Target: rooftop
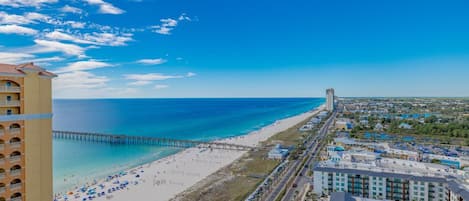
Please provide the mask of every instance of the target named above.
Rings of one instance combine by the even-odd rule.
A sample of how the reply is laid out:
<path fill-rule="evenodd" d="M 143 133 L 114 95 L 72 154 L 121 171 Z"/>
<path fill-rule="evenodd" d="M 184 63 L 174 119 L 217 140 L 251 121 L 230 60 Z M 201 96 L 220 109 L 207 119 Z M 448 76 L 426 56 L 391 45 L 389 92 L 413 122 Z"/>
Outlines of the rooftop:
<path fill-rule="evenodd" d="M 38 72 L 39 75 L 48 77 L 52 78 L 58 76 L 40 67 L 35 65 L 35 64 L 31 62 L 29 63 L 21 64 L 17 65 L 9 64 L 1 64 L 0 62 L 0 75 L 13 76 L 22 76 L 26 74 L 25 72 Z"/>

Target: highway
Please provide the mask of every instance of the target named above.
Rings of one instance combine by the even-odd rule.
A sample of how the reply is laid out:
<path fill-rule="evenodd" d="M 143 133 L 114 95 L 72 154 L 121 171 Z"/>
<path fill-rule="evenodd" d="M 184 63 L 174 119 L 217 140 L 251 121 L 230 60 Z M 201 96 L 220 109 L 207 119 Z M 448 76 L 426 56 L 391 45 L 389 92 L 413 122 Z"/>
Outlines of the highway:
<path fill-rule="evenodd" d="M 311 179 L 305 176 L 309 168 L 304 166 L 303 167 L 299 167 L 302 163 L 306 156 L 307 158 L 306 165 L 310 164 L 316 155 L 319 147 L 325 136 L 327 135 L 328 129 L 332 123 L 335 117 L 336 113 L 334 112 L 325 123 L 321 128 L 316 136 L 310 141 L 308 147 L 307 145 L 306 151 L 302 154 L 300 158 L 293 162 L 292 166 L 287 171 L 287 173 L 283 176 L 278 184 L 274 188 L 267 197 L 266 200 L 271 201 L 275 201 L 279 196 L 282 191 L 287 187 L 287 191 L 285 195 L 282 200 L 290 201 L 293 196 L 296 189 L 291 186 L 286 186 L 293 176 L 293 183 L 296 183 L 298 187 L 297 188 L 301 187 L 306 183 L 311 181 Z M 302 173 L 297 176 L 294 175 L 299 168 L 301 168 L 300 173 Z M 304 176 L 298 176 L 302 174 Z"/>

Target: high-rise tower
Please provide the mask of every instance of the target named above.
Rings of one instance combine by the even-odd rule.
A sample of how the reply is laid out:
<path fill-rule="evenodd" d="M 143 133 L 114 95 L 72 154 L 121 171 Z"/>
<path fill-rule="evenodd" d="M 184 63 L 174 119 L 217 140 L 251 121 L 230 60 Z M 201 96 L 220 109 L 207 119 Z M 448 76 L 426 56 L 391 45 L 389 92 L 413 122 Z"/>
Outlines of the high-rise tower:
<path fill-rule="evenodd" d="M 330 88 L 326 90 L 326 108 L 327 110 L 333 112 L 335 108 L 334 107 L 334 97 L 335 99 L 334 89 L 332 88 Z"/>
<path fill-rule="evenodd" d="M 47 201 L 52 200 L 53 189 L 52 188 L 52 98 L 51 81 L 56 75 L 45 70 L 31 63 L 19 65 L 0 64 L 0 200 L 23 201 Z"/>

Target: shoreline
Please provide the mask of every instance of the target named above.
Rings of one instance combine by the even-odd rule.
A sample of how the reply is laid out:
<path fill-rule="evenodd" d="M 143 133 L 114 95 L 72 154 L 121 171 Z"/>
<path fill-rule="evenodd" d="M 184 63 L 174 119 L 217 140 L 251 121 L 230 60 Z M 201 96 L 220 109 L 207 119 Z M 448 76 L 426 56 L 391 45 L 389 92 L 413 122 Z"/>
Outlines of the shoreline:
<path fill-rule="evenodd" d="M 74 189 L 72 194 L 67 193 L 67 197 L 69 201 L 82 201 L 86 194 L 94 195 L 93 200 L 102 200 L 125 201 L 135 199 L 142 201 L 169 200 L 222 168 L 230 164 L 246 153 L 248 151 L 218 150 L 211 150 L 192 147 L 181 151 L 175 154 L 132 168 L 123 171 L 119 174 L 98 181 L 84 189 Z M 324 108 L 324 104 L 312 110 L 297 115 L 282 119 L 244 135 L 217 140 L 213 141 L 251 146 L 256 146 L 261 142 L 280 132 L 285 130 L 316 114 Z M 55 199 L 59 201 L 65 200 L 63 196 Z"/>

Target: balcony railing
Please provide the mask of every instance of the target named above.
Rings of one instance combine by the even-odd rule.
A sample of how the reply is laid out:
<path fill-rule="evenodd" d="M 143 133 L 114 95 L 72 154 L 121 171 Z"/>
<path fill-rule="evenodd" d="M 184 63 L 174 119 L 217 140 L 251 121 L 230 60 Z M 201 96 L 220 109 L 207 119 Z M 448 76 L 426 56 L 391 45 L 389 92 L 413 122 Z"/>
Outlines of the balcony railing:
<path fill-rule="evenodd" d="M 21 156 L 19 155 L 15 155 L 17 156 L 11 156 L 10 159 L 11 162 L 15 162 L 21 160 Z"/>
<path fill-rule="evenodd" d="M 2 128 L 0 131 L 0 136 L 4 135 L 5 133 L 5 132 Z"/>
<path fill-rule="evenodd" d="M 17 197 L 15 198 L 11 198 L 11 200 L 9 201 L 22 201 L 22 198 L 21 197 Z"/>
<path fill-rule="evenodd" d="M 0 106 L 16 107 L 19 107 L 20 105 L 20 101 L 18 100 L 13 100 L 7 101 L 9 100 L 3 100 L 5 101 L 0 101 Z"/>
<path fill-rule="evenodd" d="M 1 172 L 3 173 L 0 173 L 0 179 L 6 178 L 4 177 L 6 176 L 5 172 Z"/>
<path fill-rule="evenodd" d="M 11 176 L 17 176 L 21 174 L 21 169 L 14 169 L 16 170 L 11 170 L 10 173 Z"/>
<path fill-rule="evenodd" d="M 18 189 L 22 187 L 22 183 L 14 183 L 16 184 L 11 184 L 10 187 L 11 190 Z"/>
<path fill-rule="evenodd" d="M 17 93 L 21 92 L 21 88 L 20 87 L 12 86 L 0 86 L 0 92 L 10 92 Z"/>
<path fill-rule="evenodd" d="M 9 130 L 10 134 L 19 134 L 21 132 L 21 128 L 10 128 Z"/>
<path fill-rule="evenodd" d="M 0 144 L 0 150 L 4 150 L 5 146 L 4 144 Z"/>
<path fill-rule="evenodd" d="M 3 158 L 1 159 L 0 160 L 0 165 L 3 165 L 5 163 L 5 159 Z"/>
<path fill-rule="evenodd" d="M 0 194 L 5 192 L 6 191 L 6 187 L 0 187 Z"/>
<path fill-rule="evenodd" d="M 10 145 L 11 148 L 20 148 L 21 146 L 21 142 L 11 142 Z M 1 147 L 0 149 L 1 151 Z"/>

